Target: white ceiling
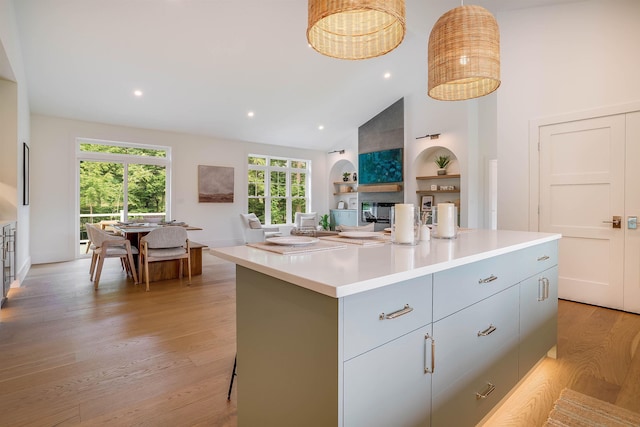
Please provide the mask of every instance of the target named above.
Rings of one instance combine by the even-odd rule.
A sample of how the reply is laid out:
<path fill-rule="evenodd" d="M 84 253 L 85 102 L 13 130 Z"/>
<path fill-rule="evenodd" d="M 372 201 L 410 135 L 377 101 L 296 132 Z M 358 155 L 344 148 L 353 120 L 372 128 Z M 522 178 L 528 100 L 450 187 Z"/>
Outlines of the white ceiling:
<path fill-rule="evenodd" d="M 360 61 L 347 61 L 328 58 L 309 48 L 306 40 L 307 0 L 14 0 L 31 110 L 35 113 L 98 122 L 205 135 L 231 139 L 315 149 L 329 149 L 355 133 L 356 128 L 407 93 L 426 93 L 426 56 L 428 35 L 437 18 L 446 11 L 461 4 L 455 0 L 406 0 L 407 35 L 400 47 L 383 57 Z M 561 2 L 557 0 L 477 0 L 479 4 L 496 13 L 502 10 L 546 5 Z M 133 89 L 143 90 L 144 96 L 136 99 Z M 386 71 L 393 75 L 388 81 L 382 77 Z M 248 119 L 247 111 L 255 111 L 255 117 Z"/>

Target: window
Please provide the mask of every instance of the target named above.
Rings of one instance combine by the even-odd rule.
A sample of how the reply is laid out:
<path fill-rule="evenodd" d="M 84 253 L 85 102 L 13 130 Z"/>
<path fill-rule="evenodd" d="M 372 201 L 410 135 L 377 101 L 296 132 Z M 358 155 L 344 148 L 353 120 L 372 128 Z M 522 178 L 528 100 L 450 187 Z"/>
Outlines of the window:
<path fill-rule="evenodd" d="M 77 141 L 78 181 L 78 205 L 79 254 L 85 254 L 87 240 L 85 223 L 99 223 L 103 221 L 127 221 L 148 222 L 151 218 L 160 219 L 170 219 L 168 210 L 170 181 L 170 147 L 138 146 L 131 144 L 81 139 Z"/>
<path fill-rule="evenodd" d="M 295 212 L 306 212 L 310 204 L 309 184 L 311 165 L 310 160 L 305 160 L 255 155 L 248 155 L 248 211 L 256 214 L 263 224 L 279 224 L 294 223 Z"/>

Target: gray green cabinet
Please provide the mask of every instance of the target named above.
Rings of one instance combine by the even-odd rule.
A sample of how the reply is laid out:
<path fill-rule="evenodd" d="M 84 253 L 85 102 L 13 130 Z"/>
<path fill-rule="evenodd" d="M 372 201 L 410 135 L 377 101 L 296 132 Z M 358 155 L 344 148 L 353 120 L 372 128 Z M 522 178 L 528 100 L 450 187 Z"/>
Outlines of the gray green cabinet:
<path fill-rule="evenodd" d="M 476 425 L 556 342 L 557 290 L 557 239 L 448 268 L 342 297 L 332 297 L 246 267 L 237 265 L 238 426 L 293 426 L 320 427 L 431 426 Z"/>

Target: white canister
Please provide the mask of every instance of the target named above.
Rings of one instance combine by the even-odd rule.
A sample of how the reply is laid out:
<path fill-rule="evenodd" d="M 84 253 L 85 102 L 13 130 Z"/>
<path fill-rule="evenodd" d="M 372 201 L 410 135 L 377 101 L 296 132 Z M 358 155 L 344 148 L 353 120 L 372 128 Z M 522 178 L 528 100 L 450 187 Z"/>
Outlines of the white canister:
<path fill-rule="evenodd" d="M 429 241 L 430 239 L 431 230 L 430 229 L 426 224 L 424 224 L 420 226 L 420 241 Z"/>
<path fill-rule="evenodd" d="M 452 203 L 439 203 L 437 207 L 438 214 L 437 233 L 437 237 L 442 238 L 455 238 L 457 234 L 457 207 Z"/>
<path fill-rule="evenodd" d="M 419 221 L 419 213 L 413 204 L 395 204 L 391 209 L 390 219 L 391 231 L 391 239 L 392 243 L 410 245 L 414 245 L 418 243 L 419 237 L 420 222 Z"/>

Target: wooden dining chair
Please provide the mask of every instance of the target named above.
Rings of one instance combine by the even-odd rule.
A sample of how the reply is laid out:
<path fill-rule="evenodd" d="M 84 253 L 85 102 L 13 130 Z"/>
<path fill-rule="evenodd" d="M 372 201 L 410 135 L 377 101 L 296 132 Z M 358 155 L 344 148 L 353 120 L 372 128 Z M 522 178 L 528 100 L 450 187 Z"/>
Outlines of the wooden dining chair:
<path fill-rule="evenodd" d="M 93 252 L 90 273 L 91 278 L 94 282 L 94 287 L 97 291 L 105 258 L 118 258 L 122 261 L 126 271 L 134 280 L 134 283 L 138 283 L 138 278 L 133 257 L 134 254 L 138 254 L 137 248 L 131 246 L 129 240 L 119 236 L 115 236 L 102 230 L 98 227 L 92 224 L 86 224 L 86 228 L 93 246 Z"/>
<path fill-rule="evenodd" d="M 146 284 L 146 290 L 149 291 L 149 263 L 158 261 L 177 260 L 179 263 L 179 277 L 182 278 L 183 274 L 183 259 L 187 259 L 188 279 L 188 284 L 191 285 L 191 270 L 190 247 L 188 236 L 185 228 L 178 226 L 166 226 L 153 230 L 140 239 L 140 255 L 138 259 L 138 269 L 140 272 L 140 282 L 142 282 L 142 276 L 144 276 Z"/>

